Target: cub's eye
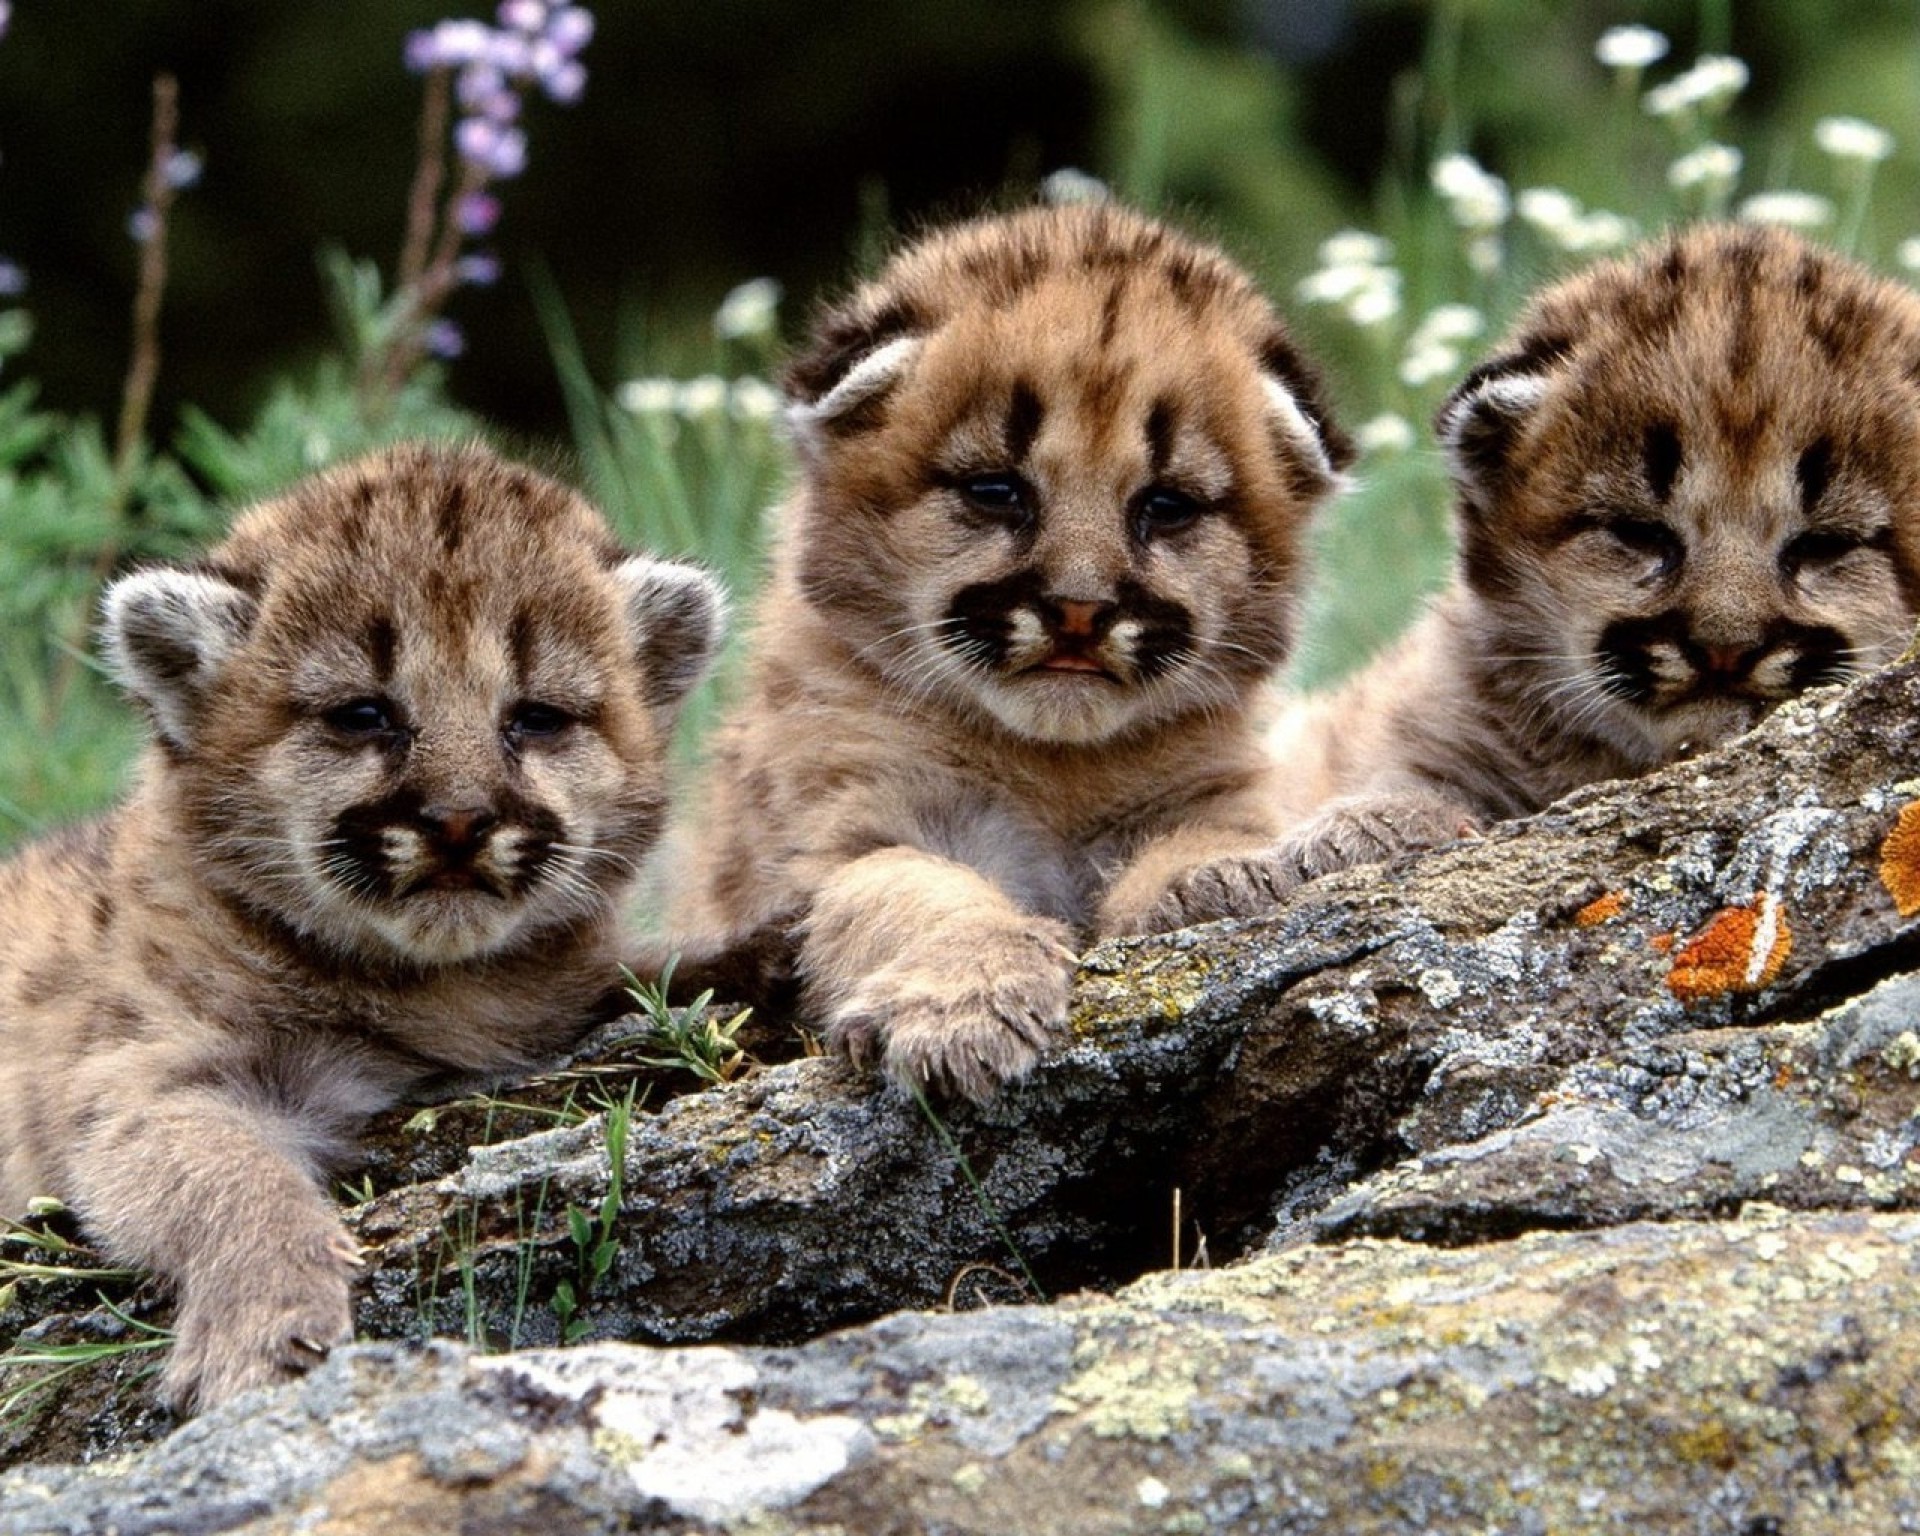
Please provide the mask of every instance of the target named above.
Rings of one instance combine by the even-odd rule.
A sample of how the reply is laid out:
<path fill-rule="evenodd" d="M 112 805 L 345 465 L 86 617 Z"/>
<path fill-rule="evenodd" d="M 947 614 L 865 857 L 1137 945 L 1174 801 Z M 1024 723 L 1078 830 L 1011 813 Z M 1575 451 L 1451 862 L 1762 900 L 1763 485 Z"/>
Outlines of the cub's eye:
<path fill-rule="evenodd" d="M 1622 548 L 1641 558 L 1657 561 L 1660 574 L 1668 574 L 1680 565 L 1684 557 L 1684 545 L 1678 534 L 1665 523 L 1653 519 L 1625 517 L 1610 520 L 1603 524 L 1605 531 Z"/>
<path fill-rule="evenodd" d="M 1790 540 L 1781 552 L 1780 563 L 1783 570 L 1791 576 L 1807 566 L 1830 564 L 1868 543 L 1866 536 L 1850 531 L 1835 529 L 1820 529 L 1805 532 Z"/>
<path fill-rule="evenodd" d="M 1201 504 L 1192 496 L 1170 487 L 1150 486 L 1136 497 L 1134 503 L 1134 523 L 1137 536 L 1143 540 L 1181 530 L 1195 522 L 1203 510 Z"/>
<path fill-rule="evenodd" d="M 972 508 L 1010 526 L 1021 527 L 1031 522 L 1034 516 L 1034 500 L 1031 490 L 1019 475 L 1009 472 L 995 472 L 961 478 L 955 488 Z"/>
<path fill-rule="evenodd" d="M 320 717 L 330 728 L 350 737 L 370 737 L 397 734 L 400 730 L 398 711 L 391 702 L 380 698 L 367 697 L 354 699 L 324 711 Z"/>
<path fill-rule="evenodd" d="M 506 724 L 508 734 L 517 739 L 539 739 L 556 737 L 574 723 L 575 716 L 555 706 L 534 702 L 524 702 L 515 706 L 509 714 Z"/>

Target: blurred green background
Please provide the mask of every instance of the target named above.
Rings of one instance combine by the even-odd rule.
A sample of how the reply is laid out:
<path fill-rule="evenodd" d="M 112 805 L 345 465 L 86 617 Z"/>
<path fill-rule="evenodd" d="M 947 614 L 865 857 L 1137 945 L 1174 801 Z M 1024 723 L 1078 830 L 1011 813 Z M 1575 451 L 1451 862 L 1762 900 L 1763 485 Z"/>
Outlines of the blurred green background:
<path fill-rule="evenodd" d="M 0 581 L 0 843 L 111 798 L 134 738 L 125 713 L 79 660 L 97 580 L 130 559 L 176 553 L 218 532 L 225 507 L 383 435 L 485 428 L 511 448 L 560 453 L 633 537 L 716 561 L 742 589 L 753 583 L 761 506 L 778 487 L 782 449 L 757 406 L 631 408 L 633 377 L 768 376 L 818 298 L 845 284 L 901 230 L 1033 193 L 1051 171 L 1077 166 L 1128 198 L 1219 237 L 1265 281 L 1330 374 L 1341 419 L 1369 429 L 1358 490 L 1321 520 L 1320 586 L 1298 676 L 1309 683 L 1337 676 L 1391 635 L 1447 566 L 1445 490 L 1425 418 L 1532 287 L 1601 250 L 1509 212 L 1491 260 L 1429 175 L 1439 156 L 1467 152 L 1511 192 L 1554 187 L 1645 232 L 1720 204 L 1667 178 L 1673 160 L 1710 138 L 1740 147 L 1745 164 L 1719 202 L 1792 187 L 1830 200 L 1824 234 L 1891 270 L 1920 217 L 1920 14 L 1911 0 L 1547 4 L 1537 0 L 974 0 L 849 0 L 831 7 L 788 0 L 610 0 L 597 6 L 582 101 L 529 109 L 530 167 L 501 188 L 500 283 L 454 294 L 465 354 L 418 371 L 397 406 L 372 422 L 341 381 L 357 321 L 330 304 L 317 253 L 331 246 L 392 273 L 415 156 L 421 82 L 400 66 L 406 33 L 461 11 L 433 0 L 124 0 L 110 7 L 18 0 L 0 50 L 0 252 L 25 268 L 31 338 L 1 368 Z M 180 79 L 182 143 L 204 156 L 204 175 L 173 208 L 160 379 L 137 468 L 112 452 L 137 253 L 127 231 L 145 158 L 150 80 L 165 69 Z M 1639 95 L 1709 52 L 1744 60 L 1751 82 L 1721 110 L 1656 119 Z M 1330 235 L 1366 228 L 1391 241 L 1371 281 L 1392 307 L 1304 297 Z M 1813 124 L 1841 112 L 1888 129 L 1899 148 L 1871 177 L 1816 148 Z M 774 336 L 723 341 L 711 321 L 723 294 L 762 275 L 785 290 Z M 1672 49 L 1641 78 L 1597 61 L 1596 37 L 1625 22 L 1658 28 Z M 1478 325 L 1441 332 L 1421 325 L 1443 304 L 1470 308 Z"/>

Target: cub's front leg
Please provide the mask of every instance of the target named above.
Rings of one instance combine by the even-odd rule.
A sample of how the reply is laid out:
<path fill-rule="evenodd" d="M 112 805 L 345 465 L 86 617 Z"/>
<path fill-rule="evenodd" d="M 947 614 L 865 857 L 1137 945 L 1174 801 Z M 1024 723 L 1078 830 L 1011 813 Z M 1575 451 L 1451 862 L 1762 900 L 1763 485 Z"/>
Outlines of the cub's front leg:
<path fill-rule="evenodd" d="M 808 1012 L 824 1021 L 826 1040 L 859 1063 L 874 1061 L 897 1084 L 953 1092 L 978 1101 L 1025 1072 L 1063 1031 L 1076 958 L 1066 924 L 1024 911 L 985 876 L 965 864 L 910 847 L 895 845 L 841 865 L 816 891 L 805 925 L 800 962 Z"/>
<path fill-rule="evenodd" d="M 1103 909 L 1102 932 L 1113 934 L 1153 933 L 1218 919 L 1255 916 L 1271 909 L 1306 882 L 1333 871 L 1427 849 L 1479 833 L 1473 813 L 1444 793 L 1419 788 L 1334 801 L 1265 846 L 1239 848 L 1180 862 L 1191 847 L 1204 845 L 1205 833 L 1175 834 L 1152 845 L 1118 883 Z M 1176 873 L 1156 884 L 1153 877 L 1169 865 L 1180 865 Z"/>
<path fill-rule="evenodd" d="M 292 1152 L 313 1143 L 316 1128 L 293 1113 L 256 1103 L 232 1089 L 194 1089 L 144 1096 L 125 1088 L 106 1096 L 102 1114 L 73 1154 L 74 1207 L 112 1255 L 162 1274 L 177 1288 L 176 1341 L 160 1387 L 163 1400 L 182 1413 L 209 1408 L 247 1389 L 293 1378 L 323 1360 L 331 1347 L 352 1337 L 349 1283 L 361 1260 L 334 1207 Z"/>

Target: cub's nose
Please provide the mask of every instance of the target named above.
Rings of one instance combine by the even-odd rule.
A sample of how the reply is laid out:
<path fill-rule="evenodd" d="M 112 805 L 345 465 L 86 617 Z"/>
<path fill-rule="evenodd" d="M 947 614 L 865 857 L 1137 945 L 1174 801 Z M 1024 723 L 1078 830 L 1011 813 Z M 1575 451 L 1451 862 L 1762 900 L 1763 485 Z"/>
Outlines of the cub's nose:
<path fill-rule="evenodd" d="M 1114 606 L 1110 603 L 1068 599 L 1050 598 L 1045 601 L 1044 613 L 1050 629 L 1059 637 L 1086 640 L 1095 638 L 1103 632 Z"/>
<path fill-rule="evenodd" d="M 1765 646 L 1714 644 L 1704 644 L 1697 647 L 1702 671 L 1719 681 L 1735 681 L 1748 674 L 1765 650 Z"/>
<path fill-rule="evenodd" d="M 466 805 L 456 806 L 431 805 L 421 808 L 419 819 L 431 842 L 441 851 L 451 853 L 469 853 L 476 849 L 488 832 L 498 821 L 498 815 L 491 807 L 483 805 Z"/>

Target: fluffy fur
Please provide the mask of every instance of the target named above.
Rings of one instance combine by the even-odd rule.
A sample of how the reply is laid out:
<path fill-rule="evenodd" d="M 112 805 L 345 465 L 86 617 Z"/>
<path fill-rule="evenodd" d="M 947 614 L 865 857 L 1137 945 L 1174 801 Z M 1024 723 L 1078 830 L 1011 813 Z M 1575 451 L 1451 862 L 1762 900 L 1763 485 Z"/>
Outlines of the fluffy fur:
<path fill-rule="evenodd" d="M 1459 565 L 1451 586 L 1397 648 L 1337 692 L 1295 704 L 1273 730 L 1272 749 L 1286 767 L 1290 815 L 1309 818 L 1264 864 L 1277 884 L 1456 836 L 1479 823 L 1529 813 L 1588 781 L 1635 775 L 1739 734 L 1776 704 L 1812 685 L 1850 678 L 1899 654 L 1920 611 L 1920 297 L 1784 230 L 1703 226 L 1589 270 L 1539 295 L 1494 357 L 1468 374 L 1437 417 L 1458 492 Z"/>
<path fill-rule="evenodd" d="M 798 934 L 803 1005 L 835 1046 L 903 1081 L 982 1095 L 1026 1069 L 1063 1024 L 1076 946 L 1089 936 L 1176 927 L 1222 897 L 1183 878 L 1217 855 L 1264 846 L 1278 829 L 1251 709 L 1288 647 L 1304 522 L 1350 456 L 1309 371 L 1251 281 L 1218 251 L 1118 207 L 1025 211 L 951 227 L 911 247 L 826 317 L 785 381 L 803 463 L 754 635 L 747 695 L 720 732 L 674 915 L 677 942 L 698 957 L 763 936 Z"/>
<path fill-rule="evenodd" d="M 320 1182 L 367 1114 L 418 1091 L 529 1065 L 570 1043 L 617 980 L 613 906 L 662 823 L 664 747 L 675 705 L 714 646 L 721 604 L 708 577 L 620 551 L 596 512 L 567 489 L 475 449 L 403 448 L 309 481 L 246 515 L 196 566 L 137 570 L 105 598 L 105 648 L 115 671 L 152 719 L 155 737 L 129 802 L 98 823 L 34 845 L 0 869 L 0 1208 L 17 1214 L 34 1195 L 62 1198 L 113 1258 L 156 1270 L 178 1288 L 177 1332 L 163 1394 L 180 1408 L 209 1404 L 304 1368 L 349 1333 L 348 1284 L 356 1254 Z"/>

